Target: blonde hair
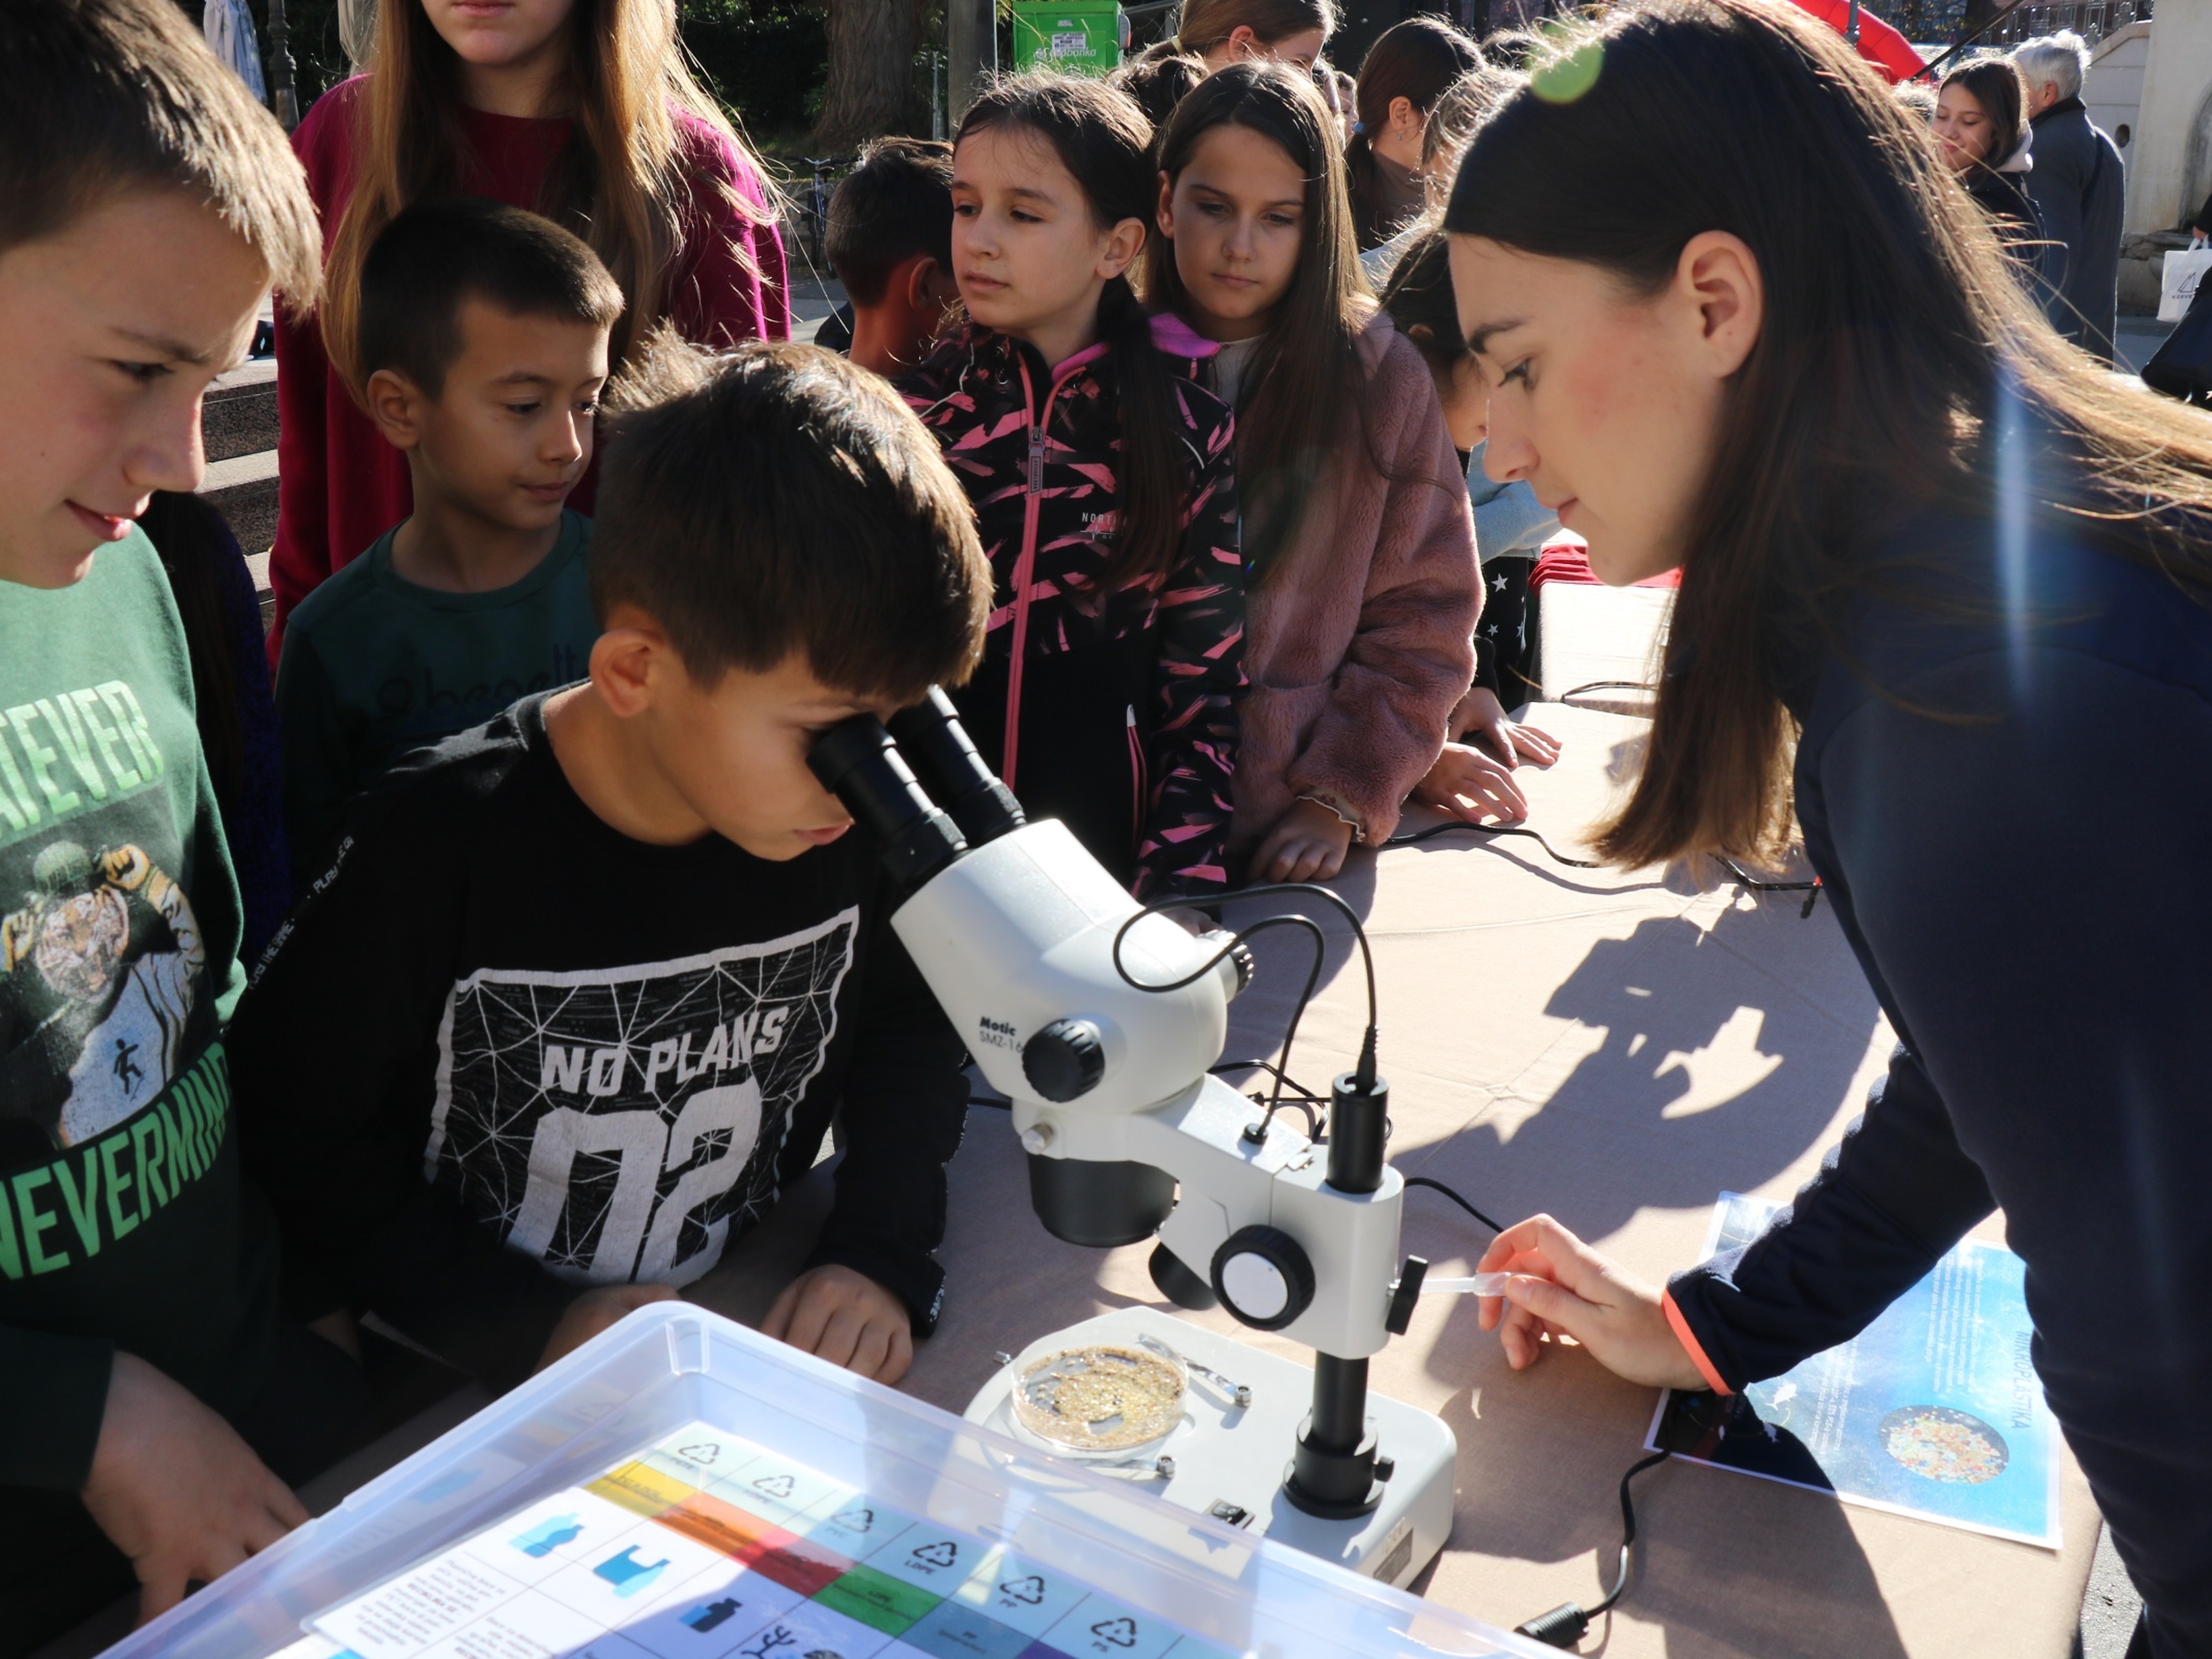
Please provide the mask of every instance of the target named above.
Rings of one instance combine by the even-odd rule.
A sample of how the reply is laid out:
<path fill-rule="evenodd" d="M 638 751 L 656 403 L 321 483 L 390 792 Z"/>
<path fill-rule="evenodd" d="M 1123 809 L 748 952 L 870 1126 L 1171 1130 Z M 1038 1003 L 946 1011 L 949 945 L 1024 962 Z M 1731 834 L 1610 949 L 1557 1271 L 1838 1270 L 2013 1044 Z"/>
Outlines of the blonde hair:
<path fill-rule="evenodd" d="M 708 125 L 752 160 L 731 124 L 691 77 L 677 38 L 674 0 L 576 0 L 568 22 L 571 46 L 565 80 L 576 130 L 549 175 L 537 209 L 586 240 L 619 283 L 629 304 L 610 343 L 617 364 L 669 308 L 669 277 L 695 190 L 712 187 L 745 220 L 770 223 L 771 213 L 723 186 L 695 179 L 685 167 L 677 116 L 688 115 Z M 343 380 L 357 390 L 363 380 L 359 361 L 360 278 L 367 252 L 386 224 L 411 202 L 459 189 L 463 145 L 458 58 L 433 27 L 421 0 L 387 0 L 379 8 L 374 71 L 353 107 L 355 181 L 327 261 L 320 323 L 325 348 Z"/>

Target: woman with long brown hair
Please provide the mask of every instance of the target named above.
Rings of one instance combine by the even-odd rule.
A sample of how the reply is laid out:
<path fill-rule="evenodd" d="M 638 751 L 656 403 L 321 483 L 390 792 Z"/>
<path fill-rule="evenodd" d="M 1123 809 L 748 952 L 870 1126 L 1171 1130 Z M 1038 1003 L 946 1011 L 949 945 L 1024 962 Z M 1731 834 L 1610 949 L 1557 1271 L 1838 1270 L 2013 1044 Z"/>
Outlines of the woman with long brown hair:
<path fill-rule="evenodd" d="M 326 246 L 325 295 L 313 321 L 302 327 L 279 317 L 280 514 L 270 571 L 276 600 L 272 660 L 290 607 L 410 513 L 405 463 L 381 438 L 357 402 L 356 349 L 361 266 L 375 236 L 404 205 L 437 194 L 472 193 L 542 212 L 585 237 L 616 276 L 629 304 L 614 334 L 615 361 L 660 320 L 704 345 L 789 335 L 784 253 L 761 172 L 724 117 L 688 74 L 676 36 L 673 0 L 520 0 L 495 10 L 455 0 L 390 0 L 380 9 L 372 70 L 325 94 L 293 135 L 322 217 Z M 591 477 L 574 504 L 589 510 Z"/>
<path fill-rule="evenodd" d="M 2008 274 L 1993 233 L 1872 73 L 1816 19 L 1764 0 L 1643 0 L 1559 38 L 1472 142 L 1446 217 L 1462 330 L 1490 381 L 1489 475 L 1527 479 L 1615 584 L 1681 569 L 1641 775 L 1599 842 L 1624 866 L 1710 854 L 1760 858 L 1799 838 L 1900 1042 L 1886 1079 L 1820 1173 L 1758 1241 L 1674 1275 L 1662 1293 L 1628 1278 L 1547 1216 L 1510 1228 L 1480 1264 L 1516 1275 L 1481 1311 L 1518 1368 L 1558 1331 L 1633 1381 L 1734 1392 L 1854 1336 L 1998 1206 L 2026 1271 L 2036 1370 L 2147 1605 L 2142 1654 L 2212 1653 L 2212 1169 L 2202 1026 L 2212 999 L 2212 880 L 2196 855 L 2212 810 L 2212 422 L 2125 386 L 2057 335 Z"/>

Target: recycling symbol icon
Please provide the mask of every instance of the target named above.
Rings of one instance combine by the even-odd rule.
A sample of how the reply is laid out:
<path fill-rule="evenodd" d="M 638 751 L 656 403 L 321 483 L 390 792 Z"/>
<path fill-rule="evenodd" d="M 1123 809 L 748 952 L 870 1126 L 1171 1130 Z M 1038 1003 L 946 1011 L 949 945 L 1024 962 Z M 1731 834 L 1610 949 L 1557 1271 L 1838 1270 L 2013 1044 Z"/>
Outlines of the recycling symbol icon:
<path fill-rule="evenodd" d="M 957 1558 L 957 1545 L 950 1540 L 921 1546 L 911 1552 L 911 1559 L 926 1565 L 939 1568 L 949 1568 L 955 1565 Z"/>
<path fill-rule="evenodd" d="M 678 1455 L 697 1462 L 710 1463 L 719 1460 L 720 1448 L 717 1443 L 707 1442 L 678 1448 Z"/>
<path fill-rule="evenodd" d="M 1118 1647 L 1128 1648 L 1136 1645 L 1138 1632 L 1134 1620 L 1126 1616 L 1100 1622 L 1091 1627 L 1092 1633 L 1106 1642 Z"/>
<path fill-rule="evenodd" d="M 834 1523 L 854 1532 L 866 1533 L 872 1529 L 873 1518 L 872 1508 L 856 1506 L 839 1512 L 832 1517 Z"/>
<path fill-rule="evenodd" d="M 1040 1605 L 1044 1598 L 1046 1585 L 1041 1577 L 1031 1575 L 1009 1581 L 1000 1585 L 1000 1592 L 1012 1599 L 1030 1606 Z"/>
<path fill-rule="evenodd" d="M 789 1497 L 794 1488 L 795 1481 L 788 1474 L 757 1479 L 751 1483 L 755 1489 L 768 1496 L 780 1499 Z"/>

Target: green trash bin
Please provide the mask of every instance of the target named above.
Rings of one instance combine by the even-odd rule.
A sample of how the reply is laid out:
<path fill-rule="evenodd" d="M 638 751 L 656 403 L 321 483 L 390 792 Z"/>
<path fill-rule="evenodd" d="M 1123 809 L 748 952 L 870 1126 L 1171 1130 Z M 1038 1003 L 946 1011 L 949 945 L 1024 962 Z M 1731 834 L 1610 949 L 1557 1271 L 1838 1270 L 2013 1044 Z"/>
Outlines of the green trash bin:
<path fill-rule="evenodd" d="M 1119 67 L 1121 57 L 1122 22 L 1119 3 L 1049 4 L 1039 0 L 1015 0 L 1012 9 L 1013 59 L 1018 70 L 1042 69 L 1076 74 L 1104 75 Z"/>

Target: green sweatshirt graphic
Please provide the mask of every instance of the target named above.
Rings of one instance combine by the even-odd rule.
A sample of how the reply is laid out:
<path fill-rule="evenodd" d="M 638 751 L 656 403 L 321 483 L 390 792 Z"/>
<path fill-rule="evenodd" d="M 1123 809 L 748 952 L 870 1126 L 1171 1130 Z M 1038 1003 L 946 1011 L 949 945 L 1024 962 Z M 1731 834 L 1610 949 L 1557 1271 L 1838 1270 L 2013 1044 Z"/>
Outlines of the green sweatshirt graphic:
<path fill-rule="evenodd" d="M 137 533 L 99 554 L 86 580 L 65 590 L 0 587 L 0 1486 L 74 1488 L 83 1484 L 96 1442 L 112 1352 L 119 1346 L 161 1368 L 220 1410 L 249 1395 L 266 1362 L 274 1264 L 264 1242 L 243 1219 L 222 1030 L 240 988 L 238 896 L 198 737 L 186 646 L 152 545 Z"/>

